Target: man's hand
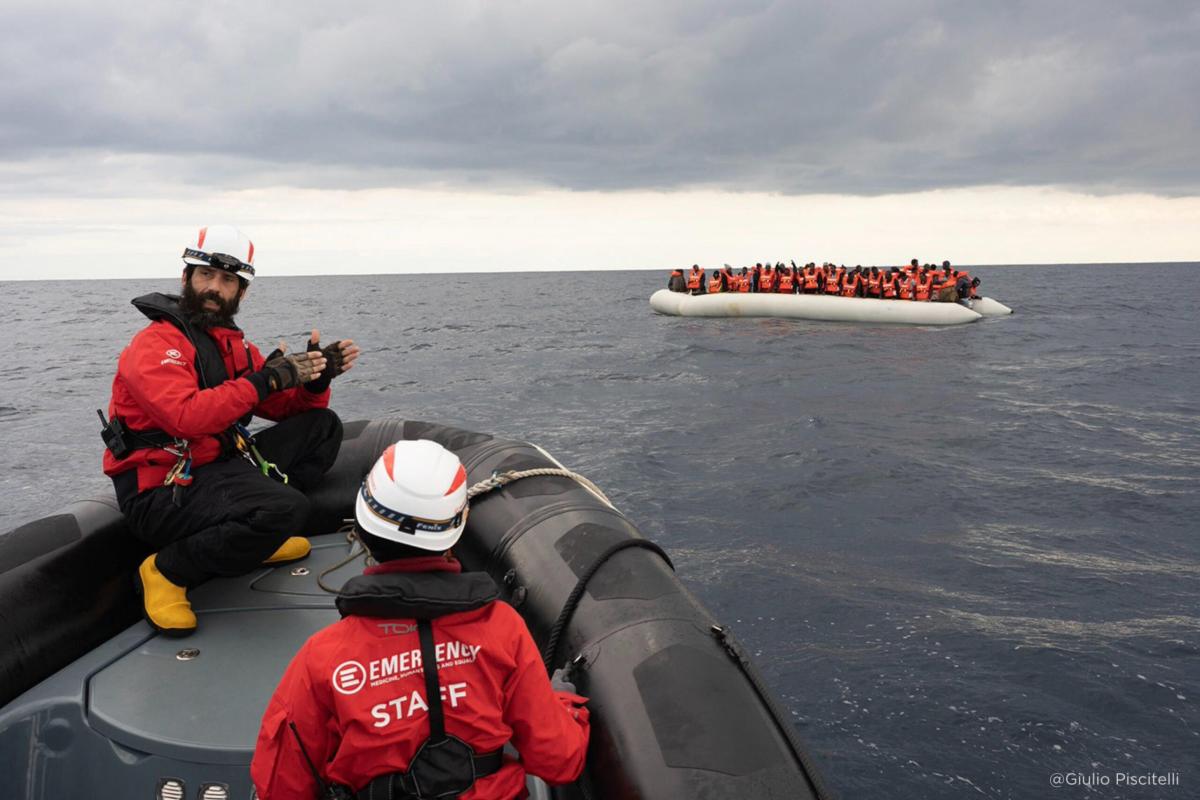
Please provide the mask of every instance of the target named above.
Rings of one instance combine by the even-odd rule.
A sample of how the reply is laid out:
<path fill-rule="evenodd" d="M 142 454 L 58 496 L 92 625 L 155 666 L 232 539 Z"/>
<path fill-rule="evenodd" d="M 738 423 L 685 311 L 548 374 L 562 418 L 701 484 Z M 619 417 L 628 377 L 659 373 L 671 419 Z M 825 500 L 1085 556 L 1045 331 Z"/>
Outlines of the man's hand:
<path fill-rule="evenodd" d="M 326 368 L 327 364 L 325 357 L 321 352 L 308 352 L 286 356 L 286 343 L 281 343 L 279 350 L 271 354 L 261 370 L 268 376 L 268 385 L 271 392 L 286 390 L 295 386 L 310 382 Z"/>
<path fill-rule="evenodd" d="M 332 380 L 352 368 L 360 353 L 358 346 L 351 340 L 339 340 L 322 348 L 318 329 L 313 329 L 307 345 L 308 354 L 320 353 L 324 360 L 324 365 L 314 378 L 303 382 L 306 389 L 314 393 L 321 393 L 328 389 Z"/>

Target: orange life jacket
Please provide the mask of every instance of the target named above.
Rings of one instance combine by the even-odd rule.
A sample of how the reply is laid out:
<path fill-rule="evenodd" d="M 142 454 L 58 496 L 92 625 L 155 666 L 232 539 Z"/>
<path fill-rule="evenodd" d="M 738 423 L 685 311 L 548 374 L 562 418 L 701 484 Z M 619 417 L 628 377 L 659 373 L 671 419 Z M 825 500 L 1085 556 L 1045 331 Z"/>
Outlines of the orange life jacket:
<path fill-rule="evenodd" d="M 775 274 L 773 270 L 764 269 L 761 274 L 759 288 L 760 292 L 769 292 L 773 291 Z"/>
<path fill-rule="evenodd" d="M 925 279 L 916 282 L 915 293 L 915 297 L 917 301 L 929 301 L 933 280 L 933 276 L 927 273 Z"/>
<path fill-rule="evenodd" d="M 840 290 L 839 274 L 835 271 L 831 270 L 827 272 L 825 280 L 825 293 L 834 295 L 839 294 Z"/>
<path fill-rule="evenodd" d="M 884 299 L 893 299 L 897 297 L 897 273 L 888 273 L 887 277 L 882 277 L 881 284 L 882 292 Z"/>
<path fill-rule="evenodd" d="M 689 273 L 688 277 L 687 288 L 690 290 L 699 290 L 703 276 L 702 272 L 696 270 Z"/>
<path fill-rule="evenodd" d="M 868 294 L 878 295 L 880 291 L 882 276 L 876 272 L 872 272 L 867 279 L 868 289 Z"/>
<path fill-rule="evenodd" d="M 707 288 L 707 293 L 718 293 L 722 291 L 722 283 L 720 275 L 710 278 Z"/>
<path fill-rule="evenodd" d="M 794 285 L 794 279 L 792 273 L 787 271 L 785 271 L 780 274 L 778 284 L 778 291 L 782 293 L 792 293 Z"/>
<path fill-rule="evenodd" d="M 849 273 L 843 280 L 842 289 L 841 293 L 843 297 L 856 297 L 857 291 L 861 278 L 860 273 Z"/>
<path fill-rule="evenodd" d="M 804 288 L 807 290 L 815 290 L 819 288 L 819 279 L 816 269 L 806 270 L 804 274 Z"/>
<path fill-rule="evenodd" d="M 737 276 L 738 284 L 737 291 L 741 293 L 746 293 L 750 292 L 751 284 L 751 276 L 748 274 L 741 275 Z"/>
<path fill-rule="evenodd" d="M 899 279 L 899 286 L 898 288 L 899 298 L 903 300 L 911 300 L 913 296 L 914 281 L 909 275 L 905 275 Z"/>

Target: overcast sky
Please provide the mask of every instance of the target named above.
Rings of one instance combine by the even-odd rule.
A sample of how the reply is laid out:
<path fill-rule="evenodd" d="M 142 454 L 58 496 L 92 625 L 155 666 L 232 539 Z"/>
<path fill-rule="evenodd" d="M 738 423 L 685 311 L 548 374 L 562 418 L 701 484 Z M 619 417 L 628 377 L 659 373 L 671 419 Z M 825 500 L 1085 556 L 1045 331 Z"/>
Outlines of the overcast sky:
<path fill-rule="evenodd" d="M 760 260 L 765 257 L 843 260 L 929 258 L 975 262 L 1200 259 L 1195 243 L 1200 218 L 1200 2 L 870 2 L 839 4 L 723 0 L 678 2 L 184 3 L 142 1 L 58 3 L 6 1 L 0 9 L 0 279 L 27 275 L 14 261 L 35 260 L 48 278 L 78 274 L 78 256 L 120 245 L 116 274 L 152 274 L 199 225 L 230 221 L 247 230 L 277 273 L 443 269 L 657 267 L 679 262 Z M 328 256 L 350 248 L 358 267 L 332 266 Z"/>

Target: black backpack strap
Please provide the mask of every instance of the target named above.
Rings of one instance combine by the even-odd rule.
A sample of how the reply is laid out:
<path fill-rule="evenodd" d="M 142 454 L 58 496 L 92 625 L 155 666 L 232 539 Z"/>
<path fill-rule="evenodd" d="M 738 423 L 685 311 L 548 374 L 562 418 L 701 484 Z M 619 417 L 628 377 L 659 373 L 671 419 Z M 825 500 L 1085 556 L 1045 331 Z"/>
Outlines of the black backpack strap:
<path fill-rule="evenodd" d="M 444 714 L 441 700 L 437 661 L 431 620 L 419 620 L 417 624 L 422 656 L 422 667 L 425 679 L 428 713 L 430 724 L 430 740 L 434 742 L 442 742 L 445 738 Z"/>

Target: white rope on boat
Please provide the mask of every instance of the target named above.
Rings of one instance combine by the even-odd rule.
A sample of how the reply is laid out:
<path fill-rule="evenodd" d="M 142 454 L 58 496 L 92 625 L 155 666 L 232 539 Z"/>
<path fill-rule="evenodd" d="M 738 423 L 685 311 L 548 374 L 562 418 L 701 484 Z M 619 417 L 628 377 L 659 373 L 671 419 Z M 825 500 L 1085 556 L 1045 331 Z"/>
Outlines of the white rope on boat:
<path fill-rule="evenodd" d="M 468 490 L 468 500 L 496 489 L 521 478 L 540 476 L 559 476 L 574 479 L 604 502 L 611 507 L 612 503 L 602 491 L 591 480 L 580 474 L 564 468 L 538 468 L 526 470 L 515 470 L 502 473 L 495 473 L 490 477 L 471 486 Z"/>

